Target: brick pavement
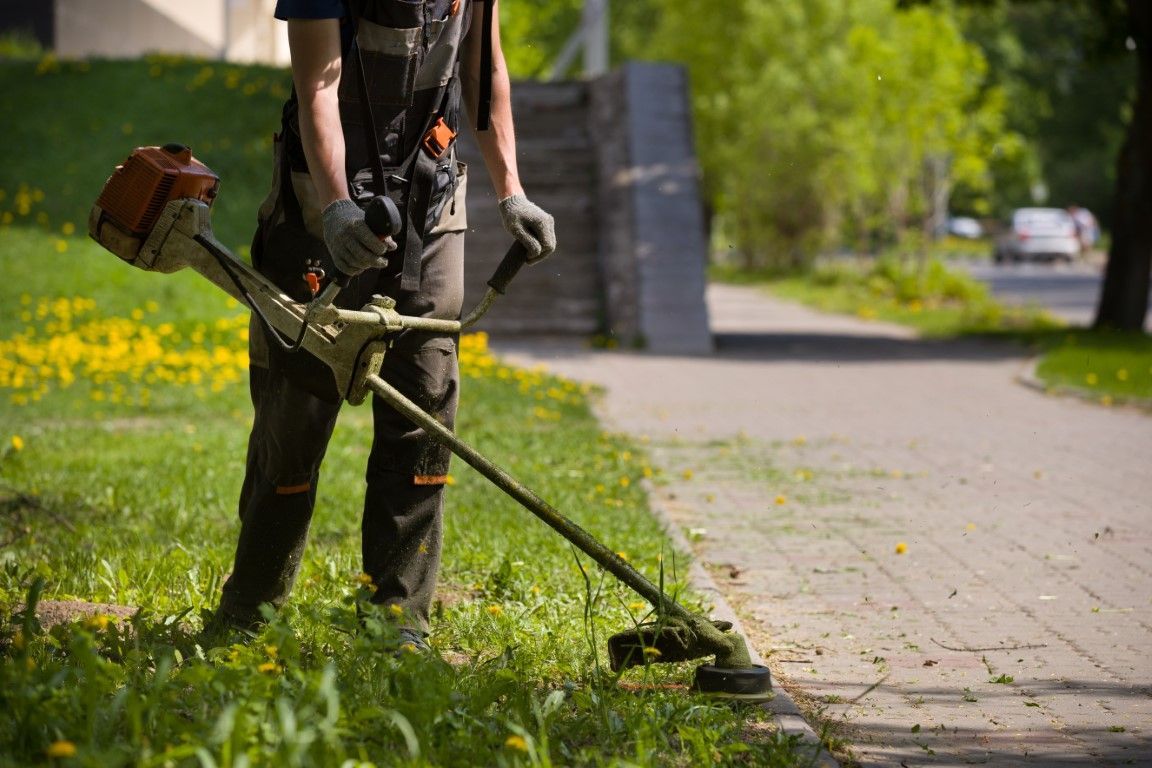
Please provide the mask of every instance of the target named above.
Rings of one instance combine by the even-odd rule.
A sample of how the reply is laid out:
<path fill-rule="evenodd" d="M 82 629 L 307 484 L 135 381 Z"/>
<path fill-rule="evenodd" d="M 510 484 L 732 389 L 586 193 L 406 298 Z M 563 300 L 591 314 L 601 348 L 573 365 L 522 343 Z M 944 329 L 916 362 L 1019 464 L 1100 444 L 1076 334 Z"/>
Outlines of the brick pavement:
<path fill-rule="evenodd" d="M 654 461 L 665 471 L 652 502 L 679 525 L 785 686 L 806 707 L 813 726 L 827 730 L 862 765 L 1152 765 L 1152 416 L 1135 411 L 1045 396 L 1014 382 L 1028 364 L 1020 350 L 968 341 L 923 342 L 902 328 L 828 316 L 767 298 L 752 289 L 714 286 L 709 294 L 719 351 L 713 356 L 676 358 L 634 353 L 594 352 L 560 344 L 522 343 L 497 346 L 511 358 L 606 387 L 598 410 L 607 427 L 648 438 Z"/>

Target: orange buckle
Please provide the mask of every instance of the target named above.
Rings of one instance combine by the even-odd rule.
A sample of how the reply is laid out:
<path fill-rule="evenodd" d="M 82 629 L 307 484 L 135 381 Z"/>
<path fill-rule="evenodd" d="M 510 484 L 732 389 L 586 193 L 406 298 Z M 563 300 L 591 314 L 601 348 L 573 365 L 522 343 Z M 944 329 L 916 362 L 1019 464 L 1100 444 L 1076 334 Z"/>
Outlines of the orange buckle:
<path fill-rule="evenodd" d="M 458 135 L 445 122 L 443 118 L 438 118 L 435 124 L 425 134 L 422 142 L 425 149 L 433 159 L 439 159 L 445 155 Z"/>

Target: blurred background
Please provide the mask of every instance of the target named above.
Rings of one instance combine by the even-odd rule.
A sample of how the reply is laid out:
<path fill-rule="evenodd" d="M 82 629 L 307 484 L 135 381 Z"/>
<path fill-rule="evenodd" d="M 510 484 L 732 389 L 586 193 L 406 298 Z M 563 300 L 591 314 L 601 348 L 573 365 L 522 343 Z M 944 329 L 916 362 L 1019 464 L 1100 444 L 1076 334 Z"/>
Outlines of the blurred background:
<path fill-rule="evenodd" d="M 596 155 L 589 168 L 567 167 L 569 193 L 543 192 L 569 226 L 574 249 L 601 265 L 597 285 L 587 288 L 602 297 L 575 310 L 594 319 L 577 326 L 626 340 L 652 339 L 654 325 L 613 316 L 613 306 L 642 301 L 644 278 L 631 290 L 612 292 L 621 278 L 605 255 L 620 225 L 605 218 L 605 176 L 621 170 L 602 161 L 613 119 L 629 120 L 633 136 L 650 128 L 643 121 L 682 99 L 689 154 L 670 148 L 670 162 L 689 162 L 693 196 L 702 212 L 698 223 L 669 212 L 701 248 L 677 262 L 691 289 L 667 300 L 691 304 L 703 283 L 687 265 L 706 263 L 716 276 L 807 272 L 828 261 L 895 255 L 903 259 L 948 258 L 979 262 L 977 277 L 997 286 L 995 274 L 979 271 L 989 263 L 1079 264 L 1098 270 L 1077 321 L 1139 330 L 1147 312 L 1147 273 L 1152 234 L 1121 212 L 1147 210 L 1149 192 L 1119 178 L 1123 168 L 1147 167 L 1151 130 L 1136 130 L 1150 99 L 1138 102 L 1138 69 L 1148 12 L 1138 0 L 900 0 L 736 0 L 721 4 L 707 0 L 500 0 L 505 48 L 514 77 L 528 81 L 595 84 L 634 61 L 669 63 L 687 74 L 684 86 L 653 86 L 648 103 L 636 104 L 636 77 L 628 78 L 615 106 L 597 121 L 595 88 L 559 98 L 586 104 L 562 119 L 580 134 L 558 148 L 556 127 L 533 118 L 555 107 L 544 87 L 519 105 L 523 157 L 544 159 L 542 169 L 528 172 L 537 186 L 549 186 L 549 161 L 581 154 Z M 281 67 L 288 61 L 284 25 L 272 20 L 273 0 L 213 0 L 191 4 L 170 0 L 60 0 L 35 4 L 0 0 L 1 56 L 126 59 L 159 54 Z M 638 230 L 627 247 L 640 252 L 651 234 Z M 637 157 L 623 157 L 624 166 L 637 167 Z M 597 232 L 585 243 L 575 234 Z"/>

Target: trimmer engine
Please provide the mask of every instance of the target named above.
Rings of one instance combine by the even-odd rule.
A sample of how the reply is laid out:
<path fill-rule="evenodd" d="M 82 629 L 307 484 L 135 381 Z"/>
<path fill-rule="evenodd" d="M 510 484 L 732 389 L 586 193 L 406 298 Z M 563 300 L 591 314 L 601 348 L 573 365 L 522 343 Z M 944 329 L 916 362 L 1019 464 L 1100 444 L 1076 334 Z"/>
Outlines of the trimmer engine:
<path fill-rule="evenodd" d="M 89 235 L 124 260 L 135 264 L 142 244 L 149 236 L 168 202 L 178 199 L 198 200 L 210 206 L 218 193 L 219 178 L 204 164 L 193 158 L 191 149 L 185 145 L 173 143 L 158 147 L 136 148 L 123 164 L 117 167 L 106 183 L 90 215 Z"/>

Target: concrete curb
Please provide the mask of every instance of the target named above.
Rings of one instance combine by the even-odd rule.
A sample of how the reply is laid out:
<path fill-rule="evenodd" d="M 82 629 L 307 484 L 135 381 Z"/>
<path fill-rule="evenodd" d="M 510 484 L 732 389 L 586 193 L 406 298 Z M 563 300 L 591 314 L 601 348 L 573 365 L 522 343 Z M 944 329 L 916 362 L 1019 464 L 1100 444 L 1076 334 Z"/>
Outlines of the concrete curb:
<path fill-rule="evenodd" d="M 748 637 L 741 621 L 724 596 L 714 579 L 694 555 L 694 549 L 677 525 L 673 522 L 657 490 L 650 481 L 645 481 L 644 486 L 650 500 L 650 508 L 676 549 L 694 556 L 688 570 L 688 580 L 693 588 L 704 595 L 713 605 L 712 618 L 732 622 L 734 631 Z M 798 706 L 785 689 L 774 683 L 773 687 L 774 699 L 759 705 L 770 714 L 779 730 L 789 736 L 798 736 L 802 745 L 801 749 L 809 752 L 810 761 L 804 764 L 816 768 L 841 768 L 839 764 L 825 748 L 815 731 L 803 717 Z M 749 644 L 749 651 L 754 663 L 767 666 L 766 662 L 754 647 Z"/>

